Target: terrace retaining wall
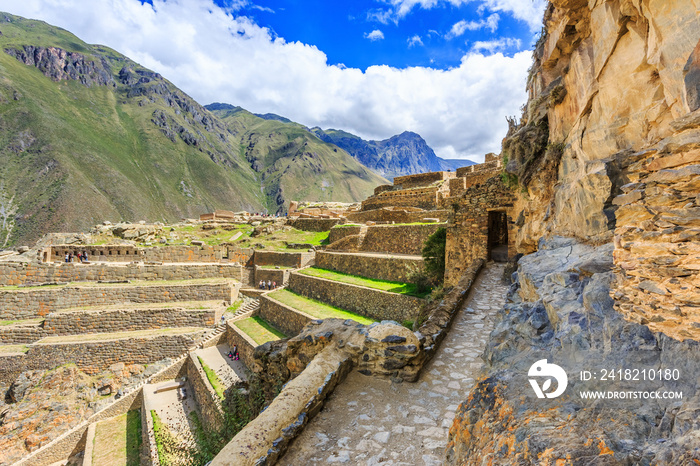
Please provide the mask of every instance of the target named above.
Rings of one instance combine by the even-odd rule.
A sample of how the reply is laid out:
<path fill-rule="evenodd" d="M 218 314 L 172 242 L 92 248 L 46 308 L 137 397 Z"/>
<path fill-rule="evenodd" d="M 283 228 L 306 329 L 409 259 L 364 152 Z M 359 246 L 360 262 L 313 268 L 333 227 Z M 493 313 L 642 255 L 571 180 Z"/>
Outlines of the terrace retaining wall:
<path fill-rule="evenodd" d="M 405 256 L 404 257 L 355 254 L 339 253 L 324 251 L 318 251 L 316 256 L 315 267 L 326 269 L 348 274 L 381 280 L 401 282 L 407 283 L 411 281 L 412 274 L 422 270 L 424 266 L 422 257 L 416 256 L 411 257 Z"/>
<path fill-rule="evenodd" d="M 223 421 L 223 412 L 221 404 L 221 400 L 210 384 L 199 360 L 197 356 L 194 352 L 190 352 L 188 356 L 186 365 L 187 377 L 193 389 L 193 395 L 199 407 L 199 411 L 202 418 L 202 425 L 209 429 L 216 429 L 220 427 Z"/>
<path fill-rule="evenodd" d="M 393 320 L 400 323 L 407 320 L 415 320 L 425 301 L 419 298 L 339 282 L 310 276 L 297 272 L 293 272 L 290 278 L 289 289 L 298 294 L 327 303 L 345 310 L 378 320 Z"/>
<path fill-rule="evenodd" d="M 160 265 L 138 264 L 125 264 L 121 265 L 92 263 L 93 264 L 31 264 L 11 262 L 0 263 L 0 286 L 11 285 L 21 285 L 35 283 L 76 282 L 90 281 L 157 280 L 184 280 L 214 278 L 231 278 L 241 281 L 244 268 L 237 264 L 168 264 Z"/>
<path fill-rule="evenodd" d="M 366 235 L 361 247 L 362 251 L 375 252 L 384 252 L 415 255 L 421 255 L 422 250 L 424 243 L 430 235 L 434 233 L 438 228 L 447 226 L 444 224 L 419 224 L 417 225 L 378 225 L 368 227 Z"/>
<path fill-rule="evenodd" d="M 314 317 L 284 304 L 268 295 L 263 295 L 260 299 L 260 308 L 257 314 L 287 336 L 295 336 L 299 334 L 306 324 L 315 319 Z"/>
<path fill-rule="evenodd" d="M 296 218 L 296 219 L 288 221 L 288 224 L 294 228 L 304 231 L 317 232 L 329 231 L 334 226 L 341 223 L 341 219 L 335 218 Z"/>
<path fill-rule="evenodd" d="M 138 286 L 134 285 L 92 286 L 69 286 L 54 288 L 23 290 L 0 290 L 0 320 L 15 320 L 45 317 L 50 313 L 62 309 L 131 303 L 156 303 L 186 301 L 220 301 L 233 302 L 237 297 L 240 284 L 229 282 L 222 283 Z"/>

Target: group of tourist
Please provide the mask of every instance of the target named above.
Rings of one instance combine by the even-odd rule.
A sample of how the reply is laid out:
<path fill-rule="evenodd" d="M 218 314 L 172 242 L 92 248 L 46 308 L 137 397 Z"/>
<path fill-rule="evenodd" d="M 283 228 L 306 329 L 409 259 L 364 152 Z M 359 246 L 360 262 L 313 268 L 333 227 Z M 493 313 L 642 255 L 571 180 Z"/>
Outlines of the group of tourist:
<path fill-rule="evenodd" d="M 264 280 L 260 280 L 259 285 L 259 289 L 263 290 L 267 289 L 268 290 L 276 289 L 278 287 L 277 286 L 276 282 L 268 280 L 266 283 Z"/>
<path fill-rule="evenodd" d="M 237 347 L 237 345 L 234 345 L 232 350 L 230 350 L 227 356 L 231 359 L 235 360 L 239 360 L 240 358 L 239 353 Z"/>
<path fill-rule="evenodd" d="M 81 252 L 67 252 L 65 255 L 65 262 L 67 263 L 71 263 L 75 259 L 79 260 L 81 263 L 86 262 L 88 262 L 88 253 L 85 251 Z"/>

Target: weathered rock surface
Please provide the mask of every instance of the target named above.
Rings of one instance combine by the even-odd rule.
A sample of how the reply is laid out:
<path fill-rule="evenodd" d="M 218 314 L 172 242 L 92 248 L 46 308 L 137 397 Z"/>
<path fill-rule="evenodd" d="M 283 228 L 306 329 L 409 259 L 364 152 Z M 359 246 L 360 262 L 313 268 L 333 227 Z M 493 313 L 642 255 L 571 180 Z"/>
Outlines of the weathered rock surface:
<path fill-rule="evenodd" d="M 521 253 L 535 252 L 539 236 L 554 234 L 572 236 L 591 243 L 611 242 L 616 206 L 611 202 L 631 176 L 623 170 L 634 161 L 634 155 L 665 139 L 698 126 L 688 115 L 699 108 L 698 91 L 700 84 L 700 19 L 697 2 L 644 0 L 638 1 L 618 0 L 597 2 L 555 0 L 550 3 L 545 14 L 545 32 L 536 47 L 533 68 L 528 84 L 530 98 L 519 126 L 514 124 L 503 146 L 509 173 L 518 176 L 520 184 L 528 188 L 528 196 L 520 199 L 517 206 L 527 220 L 517 235 Z M 699 141 L 698 134 L 685 135 L 686 143 Z"/>
<path fill-rule="evenodd" d="M 460 407 L 450 430 L 446 465 L 509 464 L 571 465 L 590 464 L 680 465 L 700 461 L 698 386 L 697 374 L 700 367 L 699 344 L 693 341 L 679 342 L 639 324 L 628 322 L 614 310 L 610 290 L 613 273 L 605 271 L 612 263 L 610 244 L 594 249 L 569 240 L 557 239 L 541 244 L 541 251 L 522 259 L 504 308 L 500 313 L 483 358 L 486 365 L 475 387 Z M 562 366 L 568 374 L 568 387 L 561 397 L 550 400 L 539 400 L 528 382 L 528 372 L 532 364 L 544 358 Z M 667 400 L 632 399 L 616 400 L 585 400 L 578 395 L 581 390 L 641 390 L 682 391 L 683 399 Z M 658 369 L 674 368 L 680 371 L 679 380 L 657 381 L 601 381 L 601 369 L 640 369 L 644 367 Z M 579 375 L 582 370 L 597 371 L 598 380 L 582 381 Z"/>

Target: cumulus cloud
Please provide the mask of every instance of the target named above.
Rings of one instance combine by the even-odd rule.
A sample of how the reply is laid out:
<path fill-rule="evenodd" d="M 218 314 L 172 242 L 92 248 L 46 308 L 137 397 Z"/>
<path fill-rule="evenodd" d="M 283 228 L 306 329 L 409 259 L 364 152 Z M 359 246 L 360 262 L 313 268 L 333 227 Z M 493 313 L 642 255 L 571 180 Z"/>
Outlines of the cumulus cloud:
<path fill-rule="evenodd" d="M 396 22 L 405 17 L 415 8 L 430 9 L 442 4 L 450 4 L 454 6 L 459 6 L 469 3 L 477 4 L 480 10 L 488 9 L 495 12 L 502 12 L 510 14 L 514 17 L 527 23 L 534 32 L 541 27 L 543 13 L 547 0 L 384 0 L 391 6 L 387 9 L 373 10 L 368 17 L 386 24 L 391 21 Z"/>
<path fill-rule="evenodd" d="M 369 33 L 365 33 L 364 37 L 372 41 L 375 41 L 384 39 L 384 35 L 382 31 L 377 29 L 375 29 Z"/>
<path fill-rule="evenodd" d="M 368 139 L 383 139 L 407 130 L 421 134 L 440 156 L 470 156 L 479 161 L 486 152 L 498 152 L 507 127 L 504 115 L 514 115 L 526 100 L 525 82 L 531 59 L 531 52 L 521 52 L 509 57 L 498 53 L 487 56 L 473 51 L 463 57 L 459 66 L 446 70 L 418 67 L 399 69 L 386 66 L 372 66 L 364 70 L 328 64 L 326 55 L 316 47 L 298 42 L 288 42 L 245 18 L 215 6 L 211 0 L 153 0 L 153 6 L 134 0 L 94 0 L 87 9 L 83 0 L 26 0 L 7 7 L 11 13 L 43 20 L 71 31 L 88 43 L 108 45 L 145 66 L 158 72 L 203 104 L 219 101 L 239 105 L 254 112 L 280 114 L 305 125 L 344 129 Z"/>
<path fill-rule="evenodd" d="M 462 20 L 454 24 L 449 32 L 444 36 L 448 39 L 452 39 L 461 36 L 468 30 L 473 31 L 483 29 L 488 29 L 492 32 L 496 31 L 498 27 L 498 23 L 500 18 L 498 14 L 493 14 L 488 17 L 479 21 L 470 21 Z"/>
<path fill-rule="evenodd" d="M 410 48 L 416 46 L 423 46 L 424 44 L 420 36 L 418 35 L 414 35 L 408 39 L 408 47 Z"/>
<path fill-rule="evenodd" d="M 503 51 L 512 48 L 520 49 L 521 45 L 521 40 L 516 38 L 502 38 L 498 39 L 489 41 L 477 41 L 473 43 L 472 47 L 472 51 L 476 53 L 485 51 L 489 53 L 494 53 L 498 51 Z"/>

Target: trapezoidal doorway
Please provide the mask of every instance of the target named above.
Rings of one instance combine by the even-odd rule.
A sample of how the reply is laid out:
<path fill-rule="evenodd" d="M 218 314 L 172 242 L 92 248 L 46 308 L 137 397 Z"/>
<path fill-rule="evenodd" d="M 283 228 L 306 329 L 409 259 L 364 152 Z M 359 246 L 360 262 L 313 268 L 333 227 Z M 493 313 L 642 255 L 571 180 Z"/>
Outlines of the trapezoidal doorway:
<path fill-rule="evenodd" d="M 488 219 L 488 247 L 489 259 L 498 262 L 507 262 L 508 258 L 508 230 L 507 215 L 505 211 L 490 211 Z"/>

